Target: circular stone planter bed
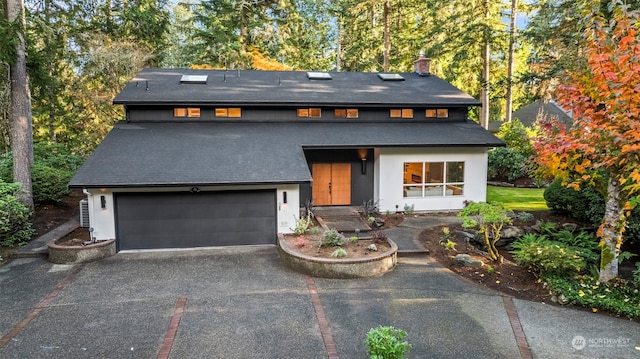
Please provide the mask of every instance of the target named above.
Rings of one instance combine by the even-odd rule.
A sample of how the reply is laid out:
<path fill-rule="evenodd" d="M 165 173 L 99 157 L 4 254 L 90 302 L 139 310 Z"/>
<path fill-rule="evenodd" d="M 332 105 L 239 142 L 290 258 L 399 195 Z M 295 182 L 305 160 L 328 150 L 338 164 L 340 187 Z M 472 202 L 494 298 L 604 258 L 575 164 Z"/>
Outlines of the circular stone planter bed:
<path fill-rule="evenodd" d="M 365 258 L 326 258 L 310 256 L 297 252 L 294 247 L 290 245 L 280 233 L 278 236 L 278 246 L 281 257 L 286 266 L 296 271 L 316 277 L 347 279 L 348 278 L 356 278 L 380 275 L 392 269 L 397 264 L 397 254 L 398 246 L 392 241 L 387 239 L 390 249 L 383 252 L 372 252 Z"/>
<path fill-rule="evenodd" d="M 114 239 L 83 245 L 81 240 L 70 240 L 66 237 L 47 242 L 48 250 L 48 258 L 49 262 L 57 264 L 68 264 L 88 262 L 111 256 L 116 253 L 116 244 Z"/>

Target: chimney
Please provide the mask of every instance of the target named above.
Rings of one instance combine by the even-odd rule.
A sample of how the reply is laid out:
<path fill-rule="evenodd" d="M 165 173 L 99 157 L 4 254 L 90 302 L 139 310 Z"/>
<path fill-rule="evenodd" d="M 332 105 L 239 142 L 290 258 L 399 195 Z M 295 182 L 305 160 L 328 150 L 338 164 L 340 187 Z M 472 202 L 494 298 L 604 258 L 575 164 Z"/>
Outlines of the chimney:
<path fill-rule="evenodd" d="M 421 49 L 418 60 L 414 61 L 414 71 L 421 76 L 429 76 L 430 74 L 430 59 L 424 57 L 424 51 L 422 50 Z"/>

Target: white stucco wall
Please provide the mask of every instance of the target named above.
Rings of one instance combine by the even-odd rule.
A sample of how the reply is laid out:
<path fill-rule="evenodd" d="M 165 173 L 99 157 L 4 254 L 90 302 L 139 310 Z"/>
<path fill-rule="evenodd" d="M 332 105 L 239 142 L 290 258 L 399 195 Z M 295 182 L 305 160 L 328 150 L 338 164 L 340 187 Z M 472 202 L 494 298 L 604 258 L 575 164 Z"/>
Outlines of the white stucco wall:
<path fill-rule="evenodd" d="M 97 240 L 116 239 L 115 216 L 113 194 L 119 192 L 174 192 L 189 191 L 189 187 L 183 188 L 142 188 L 120 189 L 90 189 L 86 190 L 88 201 L 90 225 L 93 230 L 93 235 Z M 276 186 L 276 199 L 277 231 L 281 233 L 292 233 L 291 228 L 295 228 L 295 219 L 299 218 L 300 208 L 300 202 L 299 185 L 295 184 L 289 185 L 280 185 Z M 199 187 L 201 191 L 212 191 L 255 190 L 274 189 L 274 186 L 243 186 L 241 187 Z M 287 191 L 287 203 L 283 203 L 283 192 Z M 105 209 L 101 205 L 101 196 L 105 196 Z"/>
<path fill-rule="evenodd" d="M 454 210 L 463 208 L 465 201 L 486 201 L 487 155 L 487 148 L 382 148 L 375 151 L 376 171 L 376 179 L 374 185 L 374 189 L 381 212 L 403 210 L 406 205 L 413 205 L 415 211 L 433 211 Z M 429 197 L 419 198 L 403 198 L 403 175 L 405 162 L 443 162 L 464 162 L 464 194 L 460 196 Z"/>

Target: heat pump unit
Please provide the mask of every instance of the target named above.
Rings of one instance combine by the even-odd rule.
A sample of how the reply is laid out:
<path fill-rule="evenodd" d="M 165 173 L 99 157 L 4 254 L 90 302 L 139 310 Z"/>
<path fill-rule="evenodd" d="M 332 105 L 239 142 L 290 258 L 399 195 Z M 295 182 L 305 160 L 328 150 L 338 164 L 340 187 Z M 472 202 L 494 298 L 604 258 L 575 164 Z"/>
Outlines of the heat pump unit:
<path fill-rule="evenodd" d="M 89 212 L 88 201 L 87 199 L 83 199 L 79 201 L 80 211 L 80 226 L 82 227 L 86 227 L 86 228 L 90 227 L 89 218 Z"/>

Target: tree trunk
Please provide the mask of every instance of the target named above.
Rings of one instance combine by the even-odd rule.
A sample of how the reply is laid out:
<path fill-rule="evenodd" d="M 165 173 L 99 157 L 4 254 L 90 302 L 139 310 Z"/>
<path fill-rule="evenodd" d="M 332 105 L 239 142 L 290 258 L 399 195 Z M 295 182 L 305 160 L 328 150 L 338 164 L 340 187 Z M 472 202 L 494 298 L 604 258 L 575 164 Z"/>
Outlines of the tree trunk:
<path fill-rule="evenodd" d="M 603 282 L 607 282 L 618 276 L 618 257 L 623 239 L 622 234 L 626 220 L 625 212 L 619 200 L 620 196 L 620 183 L 610 175 L 607 188 L 607 200 L 605 206 L 604 222 L 601 231 L 601 251 L 599 281 Z"/>
<path fill-rule="evenodd" d="M 383 36 L 384 47 L 383 54 L 383 72 L 389 72 L 389 67 L 390 45 L 390 0 L 385 0 L 383 8 L 383 25 L 384 23 Z"/>
<path fill-rule="evenodd" d="M 23 192 L 15 196 L 31 210 L 34 208 L 31 175 L 31 168 L 33 161 L 32 119 L 30 93 L 28 85 L 28 78 L 26 70 L 26 48 L 23 34 L 19 33 L 19 40 L 16 46 L 16 60 L 10 67 L 11 97 L 11 109 L 10 120 L 12 128 L 13 174 L 13 180 L 21 184 Z M 24 25 L 24 4 L 22 0 L 7 0 L 7 17 L 9 21 L 19 21 Z"/>
<path fill-rule="evenodd" d="M 514 55 L 516 24 L 517 0 L 512 0 L 510 22 L 510 31 L 509 42 L 508 57 L 507 80 L 506 99 L 505 118 L 505 122 L 511 122 L 512 118 L 512 98 L 513 76 Z"/>
<path fill-rule="evenodd" d="M 489 78 L 490 62 L 490 42 L 489 29 L 485 29 L 483 49 L 483 65 L 481 91 L 481 100 L 482 106 L 480 116 L 480 123 L 483 128 L 488 129 L 489 115 L 489 84 L 490 76 Z M 488 25 L 489 17 L 489 0 L 484 0 L 485 12 L 485 18 Z"/>

